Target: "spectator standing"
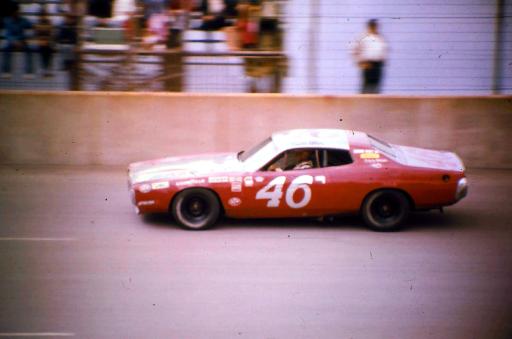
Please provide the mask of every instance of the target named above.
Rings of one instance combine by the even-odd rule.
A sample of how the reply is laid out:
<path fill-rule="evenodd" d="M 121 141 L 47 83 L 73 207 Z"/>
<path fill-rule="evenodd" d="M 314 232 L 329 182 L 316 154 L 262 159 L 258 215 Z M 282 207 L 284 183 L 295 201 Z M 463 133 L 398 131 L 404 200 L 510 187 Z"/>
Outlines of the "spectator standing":
<path fill-rule="evenodd" d="M 25 56 L 25 78 L 34 78 L 33 69 L 32 50 L 28 43 L 27 38 L 28 30 L 32 29 L 32 24 L 26 19 L 19 14 L 19 6 L 16 2 L 12 7 L 11 14 L 4 19 L 4 26 L 6 43 L 3 52 L 3 61 L 1 78 L 11 78 L 11 72 L 12 52 L 17 51 L 23 51 Z"/>
<path fill-rule="evenodd" d="M 252 2 L 240 3 L 238 6 L 238 10 L 239 16 L 237 22 L 237 26 L 240 36 L 241 47 L 245 49 L 253 49 L 258 47 L 259 38 L 260 20 L 261 6 L 255 1 L 250 1 Z"/>
<path fill-rule="evenodd" d="M 169 1 L 167 0 L 142 0 L 143 8 L 143 12 L 144 26 L 146 23 L 152 15 L 158 14 L 161 14 L 167 11 L 169 7 Z"/>
<path fill-rule="evenodd" d="M 71 70 L 74 65 L 76 60 L 75 51 L 76 44 L 78 43 L 78 36 L 77 29 L 76 20 L 75 16 L 71 15 L 66 15 L 64 21 L 58 28 L 56 39 L 60 49 L 62 58 L 62 63 L 61 70 Z"/>
<path fill-rule="evenodd" d="M 236 19 L 238 15 L 237 7 L 238 5 L 239 0 L 224 0 L 225 9 L 224 11 L 226 18 L 231 19 Z"/>
<path fill-rule="evenodd" d="M 137 7 L 136 0 L 116 0 L 113 5 L 113 17 L 117 19 L 119 21 L 123 22 L 127 20 L 132 16 L 136 14 L 137 10 Z"/>
<path fill-rule="evenodd" d="M 170 18 L 168 14 L 164 12 L 160 13 L 156 13 L 151 15 L 147 21 L 147 29 L 146 42 L 150 44 L 157 44 L 166 43 L 168 38 L 170 22 Z"/>
<path fill-rule="evenodd" d="M 362 73 L 362 78 L 363 84 L 361 88 L 361 93 L 366 94 L 374 93 L 379 93 L 380 91 L 383 69 L 387 56 L 387 44 L 383 37 L 378 33 L 378 23 L 376 19 L 370 19 L 367 24 L 367 31 L 357 42 L 353 52 L 356 61 Z"/>
<path fill-rule="evenodd" d="M 188 27 L 189 13 L 193 7 L 193 2 L 190 0 L 171 0 L 169 13 L 170 17 L 170 28 L 167 43 L 167 48 L 173 48 L 181 46 L 182 34 Z"/>
<path fill-rule="evenodd" d="M 237 23 L 237 27 L 240 35 L 239 38 L 242 48 L 251 50 L 260 48 L 260 30 L 262 9 L 261 2 L 256 0 L 242 2 L 238 6 L 239 17 Z M 273 84 L 273 79 L 276 69 L 276 64 L 275 60 L 256 57 L 244 57 L 244 63 L 245 75 L 248 82 L 247 91 L 251 93 L 264 92 L 271 92 L 275 90 Z"/>
<path fill-rule="evenodd" d="M 263 2 L 262 6 L 260 24 L 260 47 L 264 50 L 272 50 L 276 49 L 280 47 L 279 38 L 279 21 L 278 17 L 279 13 L 279 3 L 275 0 L 267 0 Z"/>
<path fill-rule="evenodd" d="M 54 40 L 53 26 L 47 15 L 45 10 L 43 9 L 40 14 L 39 22 L 35 26 L 35 36 L 37 45 L 37 49 L 40 55 L 41 65 L 44 77 L 48 77 L 52 76 L 52 65 L 54 49 Z"/>
<path fill-rule="evenodd" d="M 109 26 L 113 11 L 113 0 L 87 0 L 87 14 L 94 17 L 93 25 L 100 27 L 107 27 Z"/>

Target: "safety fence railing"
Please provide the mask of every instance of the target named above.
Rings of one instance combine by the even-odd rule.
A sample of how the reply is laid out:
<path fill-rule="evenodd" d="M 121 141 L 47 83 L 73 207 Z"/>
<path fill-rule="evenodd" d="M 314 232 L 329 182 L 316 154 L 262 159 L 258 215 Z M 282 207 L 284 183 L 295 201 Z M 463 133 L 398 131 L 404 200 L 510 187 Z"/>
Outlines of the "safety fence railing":
<path fill-rule="evenodd" d="M 280 92 L 282 80 L 285 74 L 287 61 L 286 57 L 282 52 L 270 51 L 238 51 L 216 52 L 186 52 L 179 49 L 147 50 L 142 48 L 106 49 L 84 48 L 77 51 L 77 60 L 76 65 L 70 75 L 71 90 L 109 90 L 132 91 L 167 91 L 178 92 L 182 91 L 193 92 L 199 91 L 262 92 Z"/>

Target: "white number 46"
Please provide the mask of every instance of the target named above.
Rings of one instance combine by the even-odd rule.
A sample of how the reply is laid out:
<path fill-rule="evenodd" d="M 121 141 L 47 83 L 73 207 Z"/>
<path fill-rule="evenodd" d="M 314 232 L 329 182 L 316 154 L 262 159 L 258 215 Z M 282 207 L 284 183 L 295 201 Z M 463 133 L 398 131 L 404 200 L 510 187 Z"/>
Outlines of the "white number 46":
<path fill-rule="evenodd" d="M 303 175 L 295 178 L 286 191 L 285 201 L 288 206 L 295 209 L 301 208 L 305 206 L 310 202 L 312 193 L 310 186 L 313 182 L 313 177 L 310 175 Z M 278 176 L 257 192 L 256 199 L 268 199 L 267 207 L 279 207 L 281 199 L 283 195 L 283 187 L 286 181 L 286 176 Z M 301 200 L 296 202 L 294 199 L 294 195 L 297 190 L 303 190 L 303 196 Z"/>

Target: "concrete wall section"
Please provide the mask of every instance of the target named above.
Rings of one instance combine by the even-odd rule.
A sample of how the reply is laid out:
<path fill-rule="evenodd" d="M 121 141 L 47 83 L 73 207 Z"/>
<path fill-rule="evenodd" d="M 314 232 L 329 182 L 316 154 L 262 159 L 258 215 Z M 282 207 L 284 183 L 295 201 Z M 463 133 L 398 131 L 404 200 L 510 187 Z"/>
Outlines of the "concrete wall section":
<path fill-rule="evenodd" d="M 172 155 L 246 149 L 277 130 L 292 128 L 345 128 L 365 131 L 393 143 L 456 151 L 463 159 L 468 167 L 499 168 L 512 168 L 512 153 L 509 149 L 512 127 L 512 96 L 478 97 L 321 96 L 249 95 L 219 95 L 132 93 L 100 93 L 0 92 L 0 164 L 126 165 L 130 162 Z"/>

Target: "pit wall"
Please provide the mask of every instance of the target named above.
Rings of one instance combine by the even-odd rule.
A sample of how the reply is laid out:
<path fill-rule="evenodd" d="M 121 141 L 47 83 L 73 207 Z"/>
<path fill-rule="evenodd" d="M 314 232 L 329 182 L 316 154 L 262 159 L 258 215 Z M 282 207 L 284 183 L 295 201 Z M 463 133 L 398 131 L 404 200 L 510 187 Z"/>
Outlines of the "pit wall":
<path fill-rule="evenodd" d="M 204 94 L 91 92 L 22 92 L 0 91 L 0 164 L 113 165 L 126 165 L 130 162 L 172 155 L 224 151 L 236 151 L 250 147 L 277 130 L 296 128 L 341 128 L 365 131 L 392 143 L 454 151 L 458 153 L 468 167 L 512 169 L 511 135 L 512 129 L 512 96 L 457 97 L 393 96 L 328 96 L 257 94 L 222 95 Z"/>

